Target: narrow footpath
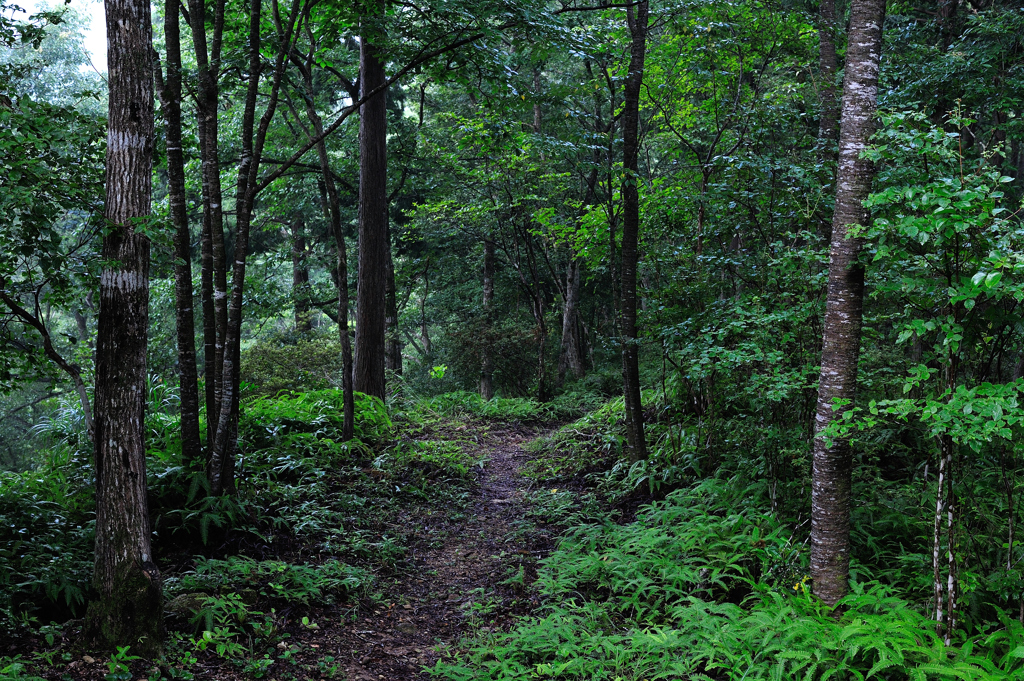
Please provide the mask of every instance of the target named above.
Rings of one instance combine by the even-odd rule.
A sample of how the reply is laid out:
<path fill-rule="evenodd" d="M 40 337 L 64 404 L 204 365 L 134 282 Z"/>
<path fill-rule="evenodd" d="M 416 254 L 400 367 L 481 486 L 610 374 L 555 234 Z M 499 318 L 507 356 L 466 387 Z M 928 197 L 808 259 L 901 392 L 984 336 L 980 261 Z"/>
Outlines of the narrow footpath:
<path fill-rule="evenodd" d="M 528 612 L 537 604 L 530 599 L 529 585 L 535 578 L 535 563 L 549 551 L 554 541 L 548 532 L 525 520 L 530 481 L 519 473 L 528 456 L 522 445 L 544 433 L 518 424 L 496 425 L 479 440 L 480 453 L 488 459 L 480 473 L 473 500 L 460 519 L 438 518 L 438 524 L 443 526 L 443 545 L 413 551 L 410 561 L 414 567 L 393 583 L 380 586 L 385 603 L 361 607 L 359 620 L 333 623 L 294 643 L 314 647 L 321 656 L 332 655 L 341 677 L 350 681 L 370 681 L 429 678 L 422 669 L 433 664 L 469 633 L 504 628 L 515 615 Z"/>

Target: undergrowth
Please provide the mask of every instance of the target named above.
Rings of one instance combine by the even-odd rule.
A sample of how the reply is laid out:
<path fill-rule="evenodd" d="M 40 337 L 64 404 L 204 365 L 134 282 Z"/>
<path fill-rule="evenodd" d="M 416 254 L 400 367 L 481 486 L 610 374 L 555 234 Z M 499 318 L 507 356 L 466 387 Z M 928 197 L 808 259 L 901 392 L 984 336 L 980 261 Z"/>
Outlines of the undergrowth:
<path fill-rule="evenodd" d="M 810 595 L 806 582 L 807 551 L 769 514 L 735 506 L 723 481 L 709 481 L 693 488 L 676 491 L 642 511 L 634 523 L 586 525 L 569 534 L 540 568 L 537 586 L 544 603 L 539 615 L 522 619 L 512 631 L 486 635 L 471 642 L 462 657 L 442 661 L 430 672 L 436 677 L 463 681 L 541 678 L 638 681 L 660 679 L 738 680 L 743 679 L 1014 679 L 1024 672 L 1024 626 L 1000 613 L 1000 626 L 945 646 L 926 615 L 887 586 L 876 582 L 854 583 L 852 593 L 841 602 L 839 619 Z"/>

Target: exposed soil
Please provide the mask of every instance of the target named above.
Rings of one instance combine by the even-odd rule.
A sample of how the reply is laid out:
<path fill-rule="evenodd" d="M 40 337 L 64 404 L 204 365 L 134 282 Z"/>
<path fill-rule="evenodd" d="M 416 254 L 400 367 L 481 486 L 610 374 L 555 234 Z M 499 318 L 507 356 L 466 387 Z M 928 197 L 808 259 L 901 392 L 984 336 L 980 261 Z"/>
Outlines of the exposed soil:
<path fill-rule="evenodd" d="M 482 453 L 490 459 L 479 475 L 479 485 L 462 521 L 441 520 L 447 535 L 442 546 L 414 549 L 411 559 L 414 568 L 385 589 L 386 598 L 393 604 L 363 614 L 356 622 L 338 623 L 309 638 L 320 640 L 320 651 L 333 653 L 350 681 L 368 681 L 409 679 L 416 677 L 424 666 L 431 666 L 467 633 L 476 628 L 490 630 L 505 627 L 514 615 L 528 612 L 533 606 L 526 587 L 535 579 L 535 562 L 551 549 L 552 535 L 524 524 L 524 496 L 531 484 L 518 473 L 527 456 L 521 446 L 539 433 L 523 426 L 495 426 L 480 443 Z"/>

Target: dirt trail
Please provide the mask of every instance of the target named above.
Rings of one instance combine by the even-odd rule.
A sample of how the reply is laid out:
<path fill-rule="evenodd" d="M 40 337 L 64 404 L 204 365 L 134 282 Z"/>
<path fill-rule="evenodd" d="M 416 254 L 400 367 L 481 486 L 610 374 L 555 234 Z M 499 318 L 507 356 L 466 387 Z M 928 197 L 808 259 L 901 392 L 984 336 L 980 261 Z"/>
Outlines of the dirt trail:
<path fill-rule="evenodd" d="M 490 459 L 480 474 L 473 499 L 461 520 L 438 519 L 446 533 L 442 546 L 414 550 L 410 560 L 415 568 L 392 584 L 382 586 L 387 604 L 362 615 L 357 622 L 334 623 L 301 643 L 316 645 L 320 655 L 332 655 L 348 681 L 371 681 L 427 678 L 421 668 L 432 665 L 445 650 L 474 628 L 501 628 L 512 616 L 529 611 L 532 607 L 526 587 L 535 577 L 534 563 L 550 549 L 551 539 L 546 532 L 534 530 L 517 521 L 524 519 L 524 497 L 531 483 L 518 472 L 528 457 L 522 446 L 542 433 L 519 425 L 495 426 L 480 440 L 480 453 Z M 519 573 L 521 577 L 502 584 Z"/>

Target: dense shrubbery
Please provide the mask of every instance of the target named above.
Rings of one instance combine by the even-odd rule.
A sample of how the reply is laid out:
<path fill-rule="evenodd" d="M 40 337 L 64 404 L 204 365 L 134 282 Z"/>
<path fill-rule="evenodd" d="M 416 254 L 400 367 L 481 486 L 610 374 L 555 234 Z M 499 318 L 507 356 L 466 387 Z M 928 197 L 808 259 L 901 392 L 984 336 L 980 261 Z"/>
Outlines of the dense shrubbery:
<path fill-rule="evenodd" d="M 318 390 L 341 387 L 342 375 L 342 356 L 340 343 L 335 335 L 280 335 L 261 339 L 245 350 L 241 356 L 240 376 L 249 394 L 272 396 L 282 391 L 309 390 Z"/>

